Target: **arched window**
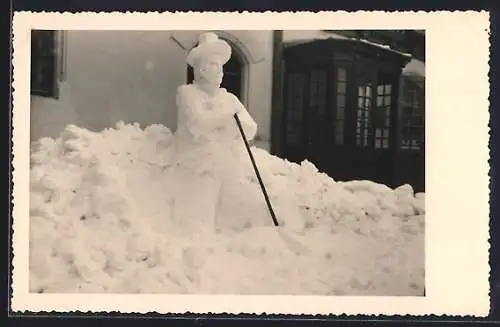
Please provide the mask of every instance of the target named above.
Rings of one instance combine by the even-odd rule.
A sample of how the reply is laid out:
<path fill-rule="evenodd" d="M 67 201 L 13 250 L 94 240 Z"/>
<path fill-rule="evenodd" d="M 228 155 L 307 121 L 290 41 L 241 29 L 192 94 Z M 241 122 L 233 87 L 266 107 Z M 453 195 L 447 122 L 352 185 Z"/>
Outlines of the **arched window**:
<path fill-rule="evenodd" d="M 232 50 L 232 54 L 230 60 L 223 66 L 224 76 L 223 81 L 221 87 L 226 88 L 230 92 L 237 96 L 242 101 L 242 85 L 243 71 L 244 63 L 240 54 L 236 48 L 228 41 L 227 41 L 231 46 Z M 188 65 L 187 70 L 187 83 L 192 83 L 194 76 L 192 67 Z"/>

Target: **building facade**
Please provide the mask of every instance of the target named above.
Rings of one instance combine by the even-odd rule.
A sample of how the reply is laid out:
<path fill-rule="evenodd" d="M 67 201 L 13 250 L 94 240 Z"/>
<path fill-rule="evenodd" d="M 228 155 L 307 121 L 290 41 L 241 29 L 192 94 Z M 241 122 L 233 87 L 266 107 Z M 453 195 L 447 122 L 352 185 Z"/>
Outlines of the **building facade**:
<path fill-rule="evenodd" d="M 216 31 L 233 47 L 233 54 L 225 69 L 224 86 L 240 98 L 259 125 L 257 145 L 277 155 L 298 161 L 307 158 L 336 179 L 370 179 L 393 186 L 408 182 L 418 190 L 424 190 L 425 147 L 425 36 L 417 31 Z M 191 80 L 192 73 L 185 62 L 186 53 L 195 45 L 199 31 L 76 31 L 32 31 L 31 74 L 31 139 L 57 136 L 67 124 L 73 124 L 97 131 L 115 125 L 117 121 L 137 122 L 144 126 L 160 122 L 175 131 L 176 118 L 175 93 L 178 86 Z"/>

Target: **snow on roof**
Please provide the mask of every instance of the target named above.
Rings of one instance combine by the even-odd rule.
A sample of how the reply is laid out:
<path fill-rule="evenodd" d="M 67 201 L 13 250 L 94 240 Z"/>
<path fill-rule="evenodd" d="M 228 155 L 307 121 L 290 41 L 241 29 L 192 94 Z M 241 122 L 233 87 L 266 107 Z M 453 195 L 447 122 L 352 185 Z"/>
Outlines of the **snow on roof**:
<path fill-rule="evenodd" d="M 372 42 L 365 39 L 356 38 L 343 36 L 339 34 L 329 32 L 317 31 L 311 30 L 313 31 L 285 31 L 283 43 L 285 47 L 289 47 L 301 44 L 311 43 L 316 41 L 323 40 L 333 39 L 344 40 L 348 40 L 360 42 L 384 49 L 390 51 L 400 54 L 407 57 L 412 57 L 412 54 L 406 53 L 393 49 L 388 45 L 384 45 Z"/>
<path fill-rule="evenodd" d="M 424 62 L 417 59 L 413 58 L 405 67 L 403 70 L 403 75 L 408 76 L 416 77 L 425 78 L 425 64 Z"/>
<path fill-rule="evenodd" d="M 284 39 L 283 43 L 285 47 L 295 46 L 296 45 L 314 42 L 314 41 L 330 39 L 348 39 L 348 38 L 338 34 L 332 33 L 327 33 L 322 31 L 312 30 L 294 31 L 288 30 L 284 32 Z"/>
<path fill-rule="evenodd" d="M 393 49 L 388 45 L 384 45 L 377 43 L 372 42 L 364 39 L 351 38 L 351 40 L 354 40 L 362 42 L 368 44 L 394 52 L 402 55 L 408 57 L 412 57 L 412 54 L 403 52 Z"/>

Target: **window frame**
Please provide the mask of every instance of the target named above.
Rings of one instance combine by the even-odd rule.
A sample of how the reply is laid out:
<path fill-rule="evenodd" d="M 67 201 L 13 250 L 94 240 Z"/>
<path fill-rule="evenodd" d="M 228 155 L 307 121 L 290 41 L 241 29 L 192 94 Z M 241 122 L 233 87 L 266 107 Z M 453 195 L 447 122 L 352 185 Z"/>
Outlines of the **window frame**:
<path fill-rule="evenodd" d="M 63 31 L 53 30 L 31 30 L 30 80 L 30 95 L 48 98 L 60 99 L 60 84 L 65 78 L 65 72 L 66 58 L 65 50 L 66 36 Z M 43 75 L 37 84 L 34 74 L 38 71 Z M 36 42 L 42 46 L 49 47 L 39 51 L 36 47 Z"/>

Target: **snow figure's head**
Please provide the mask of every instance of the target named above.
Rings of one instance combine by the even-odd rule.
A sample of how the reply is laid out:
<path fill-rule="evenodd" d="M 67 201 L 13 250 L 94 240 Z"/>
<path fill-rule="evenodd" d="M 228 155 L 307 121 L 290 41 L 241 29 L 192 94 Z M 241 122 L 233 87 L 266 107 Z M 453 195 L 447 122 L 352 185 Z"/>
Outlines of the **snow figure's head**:
<path fill-rule="evenodd" d="M 193 69 L 195 81 L 219 85 L 221 84 L 223 76 L 223 65 L 231 58 L 231 47 L 226 41 L 219 39 L 215 33 L 211 32 L 200 34 L 198 45 L 190 51 L 187 57 L 187 63 L 194 68 Z"/>

